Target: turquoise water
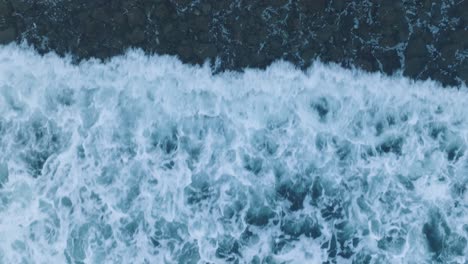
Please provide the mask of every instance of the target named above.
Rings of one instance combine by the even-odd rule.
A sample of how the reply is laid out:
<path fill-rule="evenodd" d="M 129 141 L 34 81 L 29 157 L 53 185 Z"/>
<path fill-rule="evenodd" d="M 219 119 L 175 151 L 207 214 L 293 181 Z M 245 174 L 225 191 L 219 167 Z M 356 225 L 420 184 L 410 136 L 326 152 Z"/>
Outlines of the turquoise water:
<path fill-rule="evenodd" d="M 91 60 L 78 65 L 52 54 L 40 56 L 29 48 L 11 45 L 0 47 L 0 263 L 320 263 L 328 261 L 342 263 L 463 263 L 467 262 L 468 210 L 467 174 L 468 94 L 466 89 L 443 89 L 434 82 L 414 82 L 400 76 L 388 77 L 343 69 L 337 66 L 316 63 L 304 73 L 289 64 L 278 61 L 265 70 L 246 69 L 244 73 L 225 73 L 212 76 L 210 68 L 185 65 L 173 57 L 144 55 L 141 51 L 130 51 L 105 63 Z"/>

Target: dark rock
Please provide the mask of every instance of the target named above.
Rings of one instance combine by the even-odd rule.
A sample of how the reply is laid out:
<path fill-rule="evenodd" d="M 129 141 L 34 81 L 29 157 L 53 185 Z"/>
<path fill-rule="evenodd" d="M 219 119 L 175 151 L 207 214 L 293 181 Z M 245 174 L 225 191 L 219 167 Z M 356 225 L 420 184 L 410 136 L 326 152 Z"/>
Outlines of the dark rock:
<path fill-rule="evenodd" d="M 459 45 L 455 44 L 449 44 L 447 45 L 442 45 L 444 46 L 440 49 L 441 57 L 442 55 L 441 63 L 447 67 L 456 63 L 456 54 L 459 48 Z"/>
<path fill-rule="evenodd" d="M 405 52 L 405 56 L 407 59 L 411 58 L 422 57 L 429 54 L 426 46 L 427 42 L 418 35 L 413 35 L 408 42 Z"/>
<path fill-rule="evenodd" d="M 369 72 L 375 71 L 376 67 L 376 63 L 375 63 L 371 60 L 364 58 L 357 58 L 355 61 L 356 65 L 362 69 Z"/>
<path fill-rule="evenodd" d="M 386 8 L 382 7 L 379 9 L 381 12 L 378 18 L 382 26 L 382 38 L 380 42 L 383 46 L 392 47 L 406 40 L 408 37 L 409 32 L 408 27 L 402 7 L 394 7 Z"/>
<path fill-rule="evenodd" d="M 271 6 L 277 8 L 283 6 L 284 6 L 290 2 L 287 0 L 272 0 L 274 1 L 269 1 Z"/>
<path fill-rule="evenodd" d="M 167 24 L 163 27 L 163 34 L 167 35 L 171 33 L 173 30 L 174 32 L 174 28 L 173 24 L 169 23 Z"/>
<path fill-rule="evenodd" d="M 331 6 L 335 11 L 340 12 L 341 12 L 345 10 L 346 6 L 347 3 L 345 1 L 333 0 L 335 1 L 331 1 Z"/>
<path fill-rule="evenodd" d="M 322 11 L 326 8 L 327 2 L 326 0 L 318 0 L 314 1 L 304 0 L 299 0 L 298 3 L 298 4 L 302 10 L 303 9 L 306 13 L 316 13 Z"/>
<path fill-rule="evenodd" d="M 145 24 L 146 19 L 145 14 L 141 10 L 137 8 L 132 8 L 134 9 L 129 10 L 127 16 L 129 24 L 130 27 L 139 26 L 141 26 Z"/>
<path fill-rule="evenodd" d="M 405 58 L 405 62 L 404 75 L 407 76 L 412 77 L 414 78 L 419 76 L 425 67 L 428 61 L 424 58 L 419 58 L 415 57 L 411 58 L 412 57 L 407 57 Z"/>
<path fill-rule="evenodd" d="M 110 23 L 111 21 L 111 17 L 109 13 L 108 15 L 108 10 L 104 8 L 98 8 L 94 10 L 91 15 L 93 19 L 97 20 L 97 21 Z"/>
<path fill-rule="evenodd" d="M 209 58 L 215 58 L 218 53 L 218 51 L 215 45 L 214 44 L 200 43 L 202 44 L 195 45 L 194 48 L 195 53 L 201 61 Z"/>
<path fill-rule="evenodd" d="M 311 47 L 301 51 L 301 57 L 307 66 L 315 59 L 318 54 L 319 54 L 317 50 Z"/>
<path fill-rule="evenodd" d="M 199 16 L 201 14 L 200 9 L 199 11 L 196 7 L 192 12 L 195 16 Z"/>
<path fill-rule="evenodd" d="M 191 26 L 194 30 L 196 32 L 207 32 L 209 31 L 210 23 L 210 19 L 206 16 L 198 16 L 193 19 Z"/>
<path fill-rule="evenodd" d="M 10 3 L 5 0 L 0 0 L 0 17 L 4 15 L 10 15 L 11 13 L 11 9 L 9 4 Z"/>
<path fill-rule="evenodd" d="M 137 27 L 133 31 L 128 37 L 131 43 L 136 44 L 143 42 L 145 38 L 145 34 L 142 29 L 141 29 Z"/>
<path fill-rule="evenodd" d="M 114 13 L 113 22 L 114 26 L 122 26 L 127 23 L 127 17 L 122 13 L 116 13 L 115 15 Z"/>
<path fill-rule="evenodd" d="M 177 48 L 177 52 L 182 60 L 187 60 L 191 57 L 192 57 L 193 52 L 190 46 L 187 46 L 183 45 L 185 46 L 180 46 Z"/>
<path fill-rule="evenodd" d="M 31 3 L 27 0 L 12 0 L 10 2 L 15 12 L 17 12 L 22 13 L 26 11 L 32 7 Z"/>
<path fill-rule="evenodd" d="M 162 4 L 161 4 L 157 6 L 154 12 L 154 15 L 158 18 L 162 20 L 162 19 L 166 19 L 171 13 L 166 5 Z"/>
<path fill-rule="evenodd" d="M 376 56 L 382 66 L 382 70 L 387 74 L 392 74 L 396 71 L 401 68 L 401 66 L 400 59 L 396 50 L 389 50 L 387 51 L 380 51 L 376 52 Z"/>
<path fill-rule="evenodd" d="M 16 37 L 16 30 L 12 27 L 2 30 L 0 30 L 0 44 L 5 44 L 9 43 L 13 41 L 15 41 Z"/>
<path fill-rule="evenodd" d="M 211 5 L 208 3 L 203 3 L 201 6 L 202 12 L 206 15 L 210 14 L 210 12 L 212 9 Z"/>

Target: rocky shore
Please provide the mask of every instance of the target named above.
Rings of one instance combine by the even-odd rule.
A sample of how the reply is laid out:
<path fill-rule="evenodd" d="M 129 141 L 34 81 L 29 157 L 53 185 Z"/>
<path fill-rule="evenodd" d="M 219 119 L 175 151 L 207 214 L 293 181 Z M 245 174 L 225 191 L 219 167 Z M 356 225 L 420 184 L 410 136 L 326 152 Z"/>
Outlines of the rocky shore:
<path fill-rule="evenodd" d="M 229 70 L 240 70 L 247 67 L 265 67 L 275 60 L 282 59 L 289 61 L 302 68 L 306 68 L 315 57 L 327 62 L 335 62 L 347 67 L 355 67 L 370 71 L 379 71 L 389 74 L 401 70 L 405 76 L 424 80 L 430 78 L 446 85 L 457 85 L 468 82 L 468 1 L 452 0 L 421 1 L 411 0 L 386 1 L 266 0 L 233 1 L 229 0 L 208 1 L 200 0 L 93 0 L 39 0 L 0 0 L 0 44 L 26 41 L 42 53 L 54 51 L 60 54 L 72 54 L 76 61 L 92 57 L 104 59 L 123 53 L 128 47 L 138 47 L 149 53 L 176 55 L 184 62 L 198 64 L 210 60 L 215 71 Z"/>

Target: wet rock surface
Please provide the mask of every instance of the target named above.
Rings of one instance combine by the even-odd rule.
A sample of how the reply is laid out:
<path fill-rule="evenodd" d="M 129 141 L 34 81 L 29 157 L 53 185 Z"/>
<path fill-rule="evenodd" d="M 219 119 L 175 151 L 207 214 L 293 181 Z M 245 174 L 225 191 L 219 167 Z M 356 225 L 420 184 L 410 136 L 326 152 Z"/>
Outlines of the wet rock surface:
<path fill-rule="evenodd" d="M 75 56 L 76 61 L 92 57 L 104 59 L 123 53 L 128 47 L 137 47 L 151 53 L 177 55 L 186 63 L 200 64 L 207 60 L 211 62 L 215 71 L 240 70 L 246 67 L 265 67 L 275 60 L 282 59 L 289 61 L 302 68 L 308 67 L 313 59 L 319 58 L 326 62 L 334 62 L 347 67 L 355 67 L 370 71 L 379 71 L 391 74 L 399 70 L 405 75 L 417 79 L 434 79 L 446 85 L 457 85 L 467 81 L 468 31 L 468 2 L 443 0 L 431 1 L 402 0 L 389 2 L 351 1 L 285 1 L 281 0 L 253 1 L 200 1 L 178 0 L 92 1 L 74 0 L 48 1 L 0 0 L 0 44 L 25 40 L 41 52 L 54 51 L 62 55 L 69 53 Z"/>

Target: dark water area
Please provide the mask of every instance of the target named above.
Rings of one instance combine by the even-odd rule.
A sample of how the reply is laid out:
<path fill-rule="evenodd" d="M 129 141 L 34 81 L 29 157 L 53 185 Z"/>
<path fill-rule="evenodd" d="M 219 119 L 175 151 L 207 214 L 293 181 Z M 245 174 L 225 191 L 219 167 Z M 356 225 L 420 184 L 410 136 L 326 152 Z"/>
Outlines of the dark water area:
<path fill-rule="evenodd" d="M 391 74 L 401 70 L 405 76 L 422 80 L 430 78 L 446 85 L 459 85 L 468 81 L 468 1 L 458 0 L 418 1 L 413 0 L 385 1 L 343 1 L 307 0 L 289 1 L 283 0 L 249 1 L 140 0 L 128 1 L 118 0 L 114 1 L 50 0 L 46 1 L 12 0 L 0 0 L 0 43 L 28 41 L 41 53 L 54 51 L 61 55 L 72 54 L 76 61 L 92 57 L 104 59 L 123 53 L 130 47 L 140 48 L 149 53 L 176 55 L 185 63 L 200 64 L 207 60 L 211 62 L 215 71 L 232 70 L 241 70 L 247 67 L 265 67 L 275 60 L 282 59 L 293 63 L 302 69 L 308 67 L 313 60 L 318 58 L 325 62 L 334 62 L 346 67 L 355 67 L 373 72 L 378 71 Z"/>

